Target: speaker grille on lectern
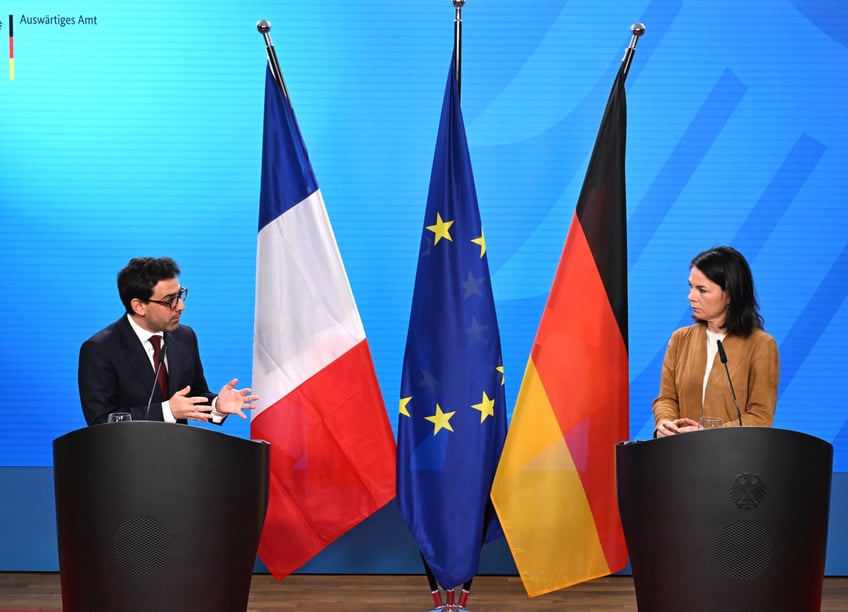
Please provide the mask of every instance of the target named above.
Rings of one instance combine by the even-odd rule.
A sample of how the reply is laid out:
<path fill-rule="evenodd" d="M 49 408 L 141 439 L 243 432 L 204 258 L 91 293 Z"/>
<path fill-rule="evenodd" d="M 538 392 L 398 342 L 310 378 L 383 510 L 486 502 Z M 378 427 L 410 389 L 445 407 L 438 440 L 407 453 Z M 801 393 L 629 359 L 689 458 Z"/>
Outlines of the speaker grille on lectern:
<path fill-rule="evenodd" d="M 774 557 L 774 541 L 768 530 L 761 522 L 750 521 L 736 521 L 724 527 L 716 538 L 714 545 L 714 554 L 724 572 L 738 580 L 750 580 L 761 576 L 766 572 Z M 766 498 L 768 490 L 761 476 L 755 473 L 745 472 L 738 474 L 728 490 L 729 498 L 740 510 L 755 511 Z"/>
<path fill-rule="evenodd" d="M 166 526 L 156 519 L 146 516 L 137 516 L 124 521 L 116 530 L 113 537 L 113 553 L 121 567 L 134 574 L 145 575 L 154 573 L 166 564 L 172 549 L 172 542 L 171 535 Z"/>
<path fill-rule="evenodd" d="M 724 528 L 717 537 L 715 541 L 715 557 L 719 562 L 724 572 L 739 580 L 749 580 L 764 574 L 774 557 L 774 542 L 767 529 L 758 523 L 749 521 L 731 523 Z"/>

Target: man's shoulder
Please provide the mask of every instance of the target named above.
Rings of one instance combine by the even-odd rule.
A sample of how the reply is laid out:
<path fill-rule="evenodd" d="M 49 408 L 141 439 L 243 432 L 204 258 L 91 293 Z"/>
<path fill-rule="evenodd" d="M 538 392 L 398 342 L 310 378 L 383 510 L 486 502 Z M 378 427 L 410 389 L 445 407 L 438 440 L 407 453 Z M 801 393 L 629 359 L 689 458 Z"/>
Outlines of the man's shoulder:
<path fill-rule="evenodd" d="M 99 344 L 108 343 L 114 341 L 123 335 L 128 331 L 132 331 L 126 317 L 122 317 L 97 332 L 87 339 L 83 344 Z"/>
<path fill-rule="evenodd" d="M 191 327 L 181 324 L 175 330 L 166 332 L 166 339 L 182 341 L 193 341 L 197 337 L 194 331 Z"/>

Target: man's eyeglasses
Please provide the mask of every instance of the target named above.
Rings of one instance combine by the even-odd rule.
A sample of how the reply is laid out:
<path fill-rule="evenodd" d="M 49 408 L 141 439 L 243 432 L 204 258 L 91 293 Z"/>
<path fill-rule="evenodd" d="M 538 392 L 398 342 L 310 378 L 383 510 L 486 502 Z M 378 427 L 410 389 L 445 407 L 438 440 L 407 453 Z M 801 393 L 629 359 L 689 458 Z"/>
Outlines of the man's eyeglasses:
<path fill-rule="evenodd" d="M 168 307 L 171 311 L 176 309 L 180 300 L 186 301 L 188 293 L 188 288 L 184 287 L 181 287 L 178 293 L 166 297 L 162 300 L 149 299 L 145 301 L 155 303 Z"/>

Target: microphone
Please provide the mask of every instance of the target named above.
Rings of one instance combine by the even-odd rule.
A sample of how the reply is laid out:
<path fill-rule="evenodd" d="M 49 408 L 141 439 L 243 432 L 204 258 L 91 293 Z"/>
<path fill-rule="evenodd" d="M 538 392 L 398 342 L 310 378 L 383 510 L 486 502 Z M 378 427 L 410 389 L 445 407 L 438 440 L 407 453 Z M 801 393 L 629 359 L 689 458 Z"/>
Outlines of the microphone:
<path fill-rule="evenodd" d="M 167 347 L 164 343 L 161 348 L 154 375 L 154 381 L 150 393 L 144 416 L 144 420 L 147 420 L 154 393 L 158 385 L 158 379 L 159 373 L 164 362 Z"/>
<path fill-rule="evenodd" d="M 727 364 L 727 357 L 722 344 L 721 340 L 716 340 L 720 361 L 724 366 L 733 399 L 739 422 L 739 427 L 743 426 L 740 408 L 739 407 Z"/>

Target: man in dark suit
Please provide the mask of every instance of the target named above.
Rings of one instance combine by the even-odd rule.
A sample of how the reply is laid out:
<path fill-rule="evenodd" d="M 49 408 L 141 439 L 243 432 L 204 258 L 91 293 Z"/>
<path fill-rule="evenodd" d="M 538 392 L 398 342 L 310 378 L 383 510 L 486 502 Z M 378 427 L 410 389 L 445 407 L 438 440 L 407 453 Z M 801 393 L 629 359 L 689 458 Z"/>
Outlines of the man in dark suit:
<path fill-rule="evenodd" d="M 78 383 L 83 412 L 88 425 L 107 422 L 109 414 L 116 412 L 130 412 L 133 420 L 151 420 L 184 423 L 188 420 L 209 421 L 219 424 L 231 413 L 246 418 L 243 410 L 253 408 L 258 396 L 250 395 L 250 389 L 235 389 L 237 379 L 231 380 L 216 394 L 210 392 L 205 378 L 194 330 L 179 324 L 188 290 L 180 285 L 178 278 L 180 269 L 170 257 L 152 258 L 133 258 L 118 274 L 118 290 L 127 314 L 82 343 L 79 358 Z M 165 394 L 156 382 L 156 366 L 165 370 L 162 386 L 168 385 Z"/>

